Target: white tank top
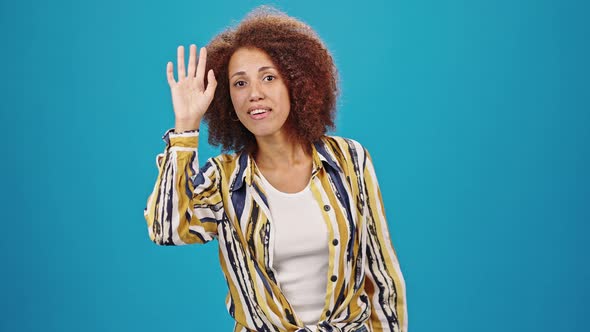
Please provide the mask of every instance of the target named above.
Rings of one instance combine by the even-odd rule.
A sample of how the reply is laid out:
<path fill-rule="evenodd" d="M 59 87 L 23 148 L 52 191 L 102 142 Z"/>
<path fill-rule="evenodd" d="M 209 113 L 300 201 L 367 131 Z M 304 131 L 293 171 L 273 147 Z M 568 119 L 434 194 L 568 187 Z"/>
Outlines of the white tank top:
<path fill-rule="evenodd" d="M 262 183 L 267 196 L 274 233 L 274 246 L 273 267 L 276 272 L 276 278 L 282 291 L 298 316 L 306 325 L 314 330 L 320 318 L 325 302 L 329 258 L 328 243 L 328 230 L 322 215 L 321 209 L 314 198 L 309 184 L 305 189 L 297 193 L 283 193 L 274 188 L 261 174 Z"/>

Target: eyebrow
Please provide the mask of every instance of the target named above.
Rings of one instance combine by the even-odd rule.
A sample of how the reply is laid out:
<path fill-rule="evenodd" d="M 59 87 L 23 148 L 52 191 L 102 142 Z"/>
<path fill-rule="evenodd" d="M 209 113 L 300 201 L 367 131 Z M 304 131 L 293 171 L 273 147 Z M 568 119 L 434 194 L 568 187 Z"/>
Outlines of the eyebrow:
<path fill-rule="evenodd" d="M 259 72 L 269 69 L 275 69 L 274 67 L 270 66 L 263 66 L 258 69 L 258 73 Z M 230 78 L 230 79 L 237 75 L 243 75 L 247 74 L 243 71 L 241 71 L 234 73 Z"/>

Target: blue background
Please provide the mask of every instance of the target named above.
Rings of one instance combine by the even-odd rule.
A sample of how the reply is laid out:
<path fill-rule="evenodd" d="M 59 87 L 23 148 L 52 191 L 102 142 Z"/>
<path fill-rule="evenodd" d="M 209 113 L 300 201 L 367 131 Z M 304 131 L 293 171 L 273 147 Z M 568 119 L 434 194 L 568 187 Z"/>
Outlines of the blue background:
<path fill-rule="evenodd" d="M 273 4 L 314 27 L 332 51 L 340 71 L 342 94 L 335 134 L 356 139 L 371 151 L 382 189 L 392 237 L 406 278 L 410 331 L 587 331 L 590 271 L 587 255 L 590 215 L 589 96 L 589 5 L 582 1 L 457 1 L 418 0 L 414 1 L 364 1 L 355 3 L 308 1 L 278 1 Z M 201 246 L 159 247 L 150 242 L 142 212 L 156 177 L 155 155 L 163 150 L 162 134 L 175 123 L 165 73 L 166 61 L 175 61 L 176 46 L 194 43 L 201 46 L 262 1 L 63 1 L 1 1 L 0 21 L 2 80 L 0 131 L 3 135 L 1 233 L 0 331 L 230 331 L 233 323 L 224 306 L 226 287 L 218 262 L 216 242 Z M 202 142 L 201 160 L 219 152 Z"/>

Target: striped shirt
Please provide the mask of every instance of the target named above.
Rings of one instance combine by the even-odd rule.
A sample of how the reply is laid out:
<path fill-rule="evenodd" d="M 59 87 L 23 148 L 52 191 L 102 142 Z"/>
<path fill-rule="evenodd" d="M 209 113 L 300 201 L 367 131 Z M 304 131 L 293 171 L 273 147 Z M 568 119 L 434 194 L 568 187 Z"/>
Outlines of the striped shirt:
<path fill-rule="evenodd" d="M 144 213 L 151 240 L 160 245 L 181 245 L 218 240 L 221 266 L 229 288 L 226 300 L 227 310 L 235 321 L 234 332 L 259 331 L 309 331 L 298 317 L 277 285 L 273 263 L 273 226 L 266 193 L 263 188 L 259 170 L 248 154 L 223 154 L 209 159 L 200 169 L 198 159 L 198 130 L 176 133 L 170 128 L 163 137 L 167 149 L 156 158 L 159 172 L 152 194 L 148 198 Z M 317 326 L 318 331 L 370 331 L 392 331 L 407 332 L 407 312 L 405 284 L 397 257 L 390 238 L 380 191 L 372 162 L 368 151 L 356 141 L 334 136 L 326 136 L 312 145 L 312 162 L 311 190 L 322 211 L 329 233 L 329 260 L 325 304 Z"/>

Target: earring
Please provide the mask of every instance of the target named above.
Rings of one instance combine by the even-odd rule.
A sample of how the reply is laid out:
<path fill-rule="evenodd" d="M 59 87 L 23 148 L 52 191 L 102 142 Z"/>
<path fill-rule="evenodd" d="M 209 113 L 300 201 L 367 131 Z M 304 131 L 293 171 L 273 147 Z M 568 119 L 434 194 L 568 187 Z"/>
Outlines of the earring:
<path fill-rule="evenodd" d="M 230 110 L 229 116 L 232 121 L 237 122 L 240 120 L 237 118 L 237 115 L 235 119 L 232 117 L 232 114 L 235 115 L 235 112 L 231 111 Z"/>

